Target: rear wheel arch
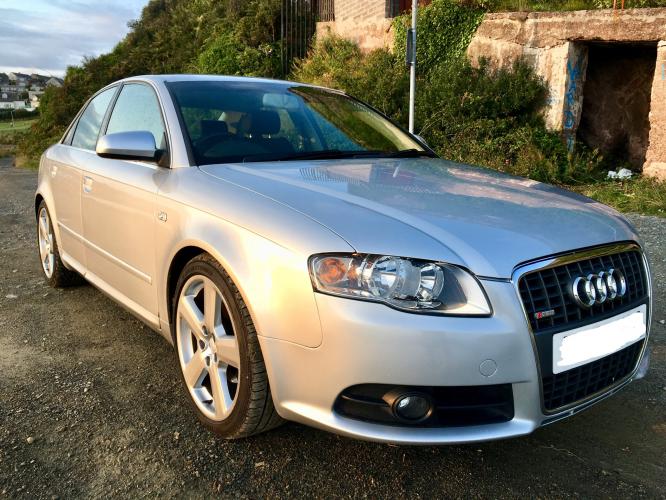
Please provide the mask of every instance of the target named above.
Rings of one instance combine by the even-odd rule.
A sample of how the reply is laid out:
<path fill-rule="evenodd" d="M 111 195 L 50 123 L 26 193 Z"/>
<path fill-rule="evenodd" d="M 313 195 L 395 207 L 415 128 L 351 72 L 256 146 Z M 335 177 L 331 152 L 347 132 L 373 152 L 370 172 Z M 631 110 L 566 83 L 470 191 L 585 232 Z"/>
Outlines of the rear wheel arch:
<path fill-rule="evenodd" d="M 44 198 L 39 192 L 35 197 L 35 203 L 34 208 L 35 212 L 35 217 L 37 218 L 39 214 L 39 208 Z"/>

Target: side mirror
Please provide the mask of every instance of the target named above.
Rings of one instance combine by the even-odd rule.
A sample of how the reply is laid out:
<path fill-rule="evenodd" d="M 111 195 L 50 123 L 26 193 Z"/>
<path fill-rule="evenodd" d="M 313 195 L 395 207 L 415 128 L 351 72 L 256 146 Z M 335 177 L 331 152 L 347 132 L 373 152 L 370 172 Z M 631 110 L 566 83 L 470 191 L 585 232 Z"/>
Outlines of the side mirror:
<path fill-rule="evenodd" d="M 105 158 L 147 161 L 158 161 L 160 153 L 156 146 L 154 137 L 152 133 L 147 131 L 132 131 L 115 133 L 102 136 L 97 143 L 96 152 L 98 156 Z"/>

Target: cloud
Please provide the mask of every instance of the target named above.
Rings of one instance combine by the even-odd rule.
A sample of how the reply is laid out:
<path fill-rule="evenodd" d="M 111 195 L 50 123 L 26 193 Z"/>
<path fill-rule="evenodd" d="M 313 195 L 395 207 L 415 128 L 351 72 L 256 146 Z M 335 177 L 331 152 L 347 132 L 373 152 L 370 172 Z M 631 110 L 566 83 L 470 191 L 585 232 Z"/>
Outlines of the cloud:
<path fill-rule="evenodd" d="M 95 0 L 36 0 L 29 2 L 18 0 L 4 0 L 0 9 L 0 71 L 5 71 L 18 69 L 35 70 L 61 75 L 68 65 L 79 64 L 84 56 L 95 56 L 111 50 L 124 36 L 128 32 L 127 23 L 131 20 L 139 17 L 141 9 L 148 0 L 121 0 L 102 2 Z"/>

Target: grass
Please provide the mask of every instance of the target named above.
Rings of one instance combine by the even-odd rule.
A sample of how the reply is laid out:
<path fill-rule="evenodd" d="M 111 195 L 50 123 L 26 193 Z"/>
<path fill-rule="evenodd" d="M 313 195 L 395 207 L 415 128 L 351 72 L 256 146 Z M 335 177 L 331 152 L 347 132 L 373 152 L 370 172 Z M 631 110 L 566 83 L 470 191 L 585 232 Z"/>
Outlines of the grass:
<path fill-rule="evenodd" d="M 14 120 L 14 128 L 11 121 L 0 121 L 0 134 L 4 134 L 9 133 L 26 131 L 28 129 L 38 120 L 36 119 L 24 119 L 20 120 Z"/>
<path fill-rule="evenodd" d="M 6 156 L 3 153 L 10 149 L 13 151 L 18 143 L 20 136 L 29 130 L 33 123 L 37 121 L 36 119 L 25 119 L 21 120 L 15 120 L 12 128 L 12 121 L 0 121 L 0 148 L 1 146 L 0 155 Z"/>
<path fill-rule="evenodd" d="M 580 193 L 612 207 L 621 212 L 627 212 L 666 217 L 666 182 L 661 182 L 645 177 L 639 177 L 635 179 L 623 181 L 603 181 L 592 184 L 577 186 L 567 186 L 572 190 Z"/>

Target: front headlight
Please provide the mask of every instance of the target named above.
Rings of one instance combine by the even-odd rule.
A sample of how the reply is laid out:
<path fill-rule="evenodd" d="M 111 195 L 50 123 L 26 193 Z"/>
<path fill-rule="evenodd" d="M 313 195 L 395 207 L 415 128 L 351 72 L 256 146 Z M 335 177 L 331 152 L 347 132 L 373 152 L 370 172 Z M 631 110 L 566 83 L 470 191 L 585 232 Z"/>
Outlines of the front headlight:
<path fill-rule="evenodd" d="M 454 315 L 476 315 L 481 316 L 491 314 L 491 307 L 477 279 L 462 268 L 449 264 L 390 256 L 352 254 L 354 255 L 315 255 L 310 258 L 309 267 L 314 288 L 318 291 L 335 295 L 381 302 L 406 311 L 438 313 Z"/>

